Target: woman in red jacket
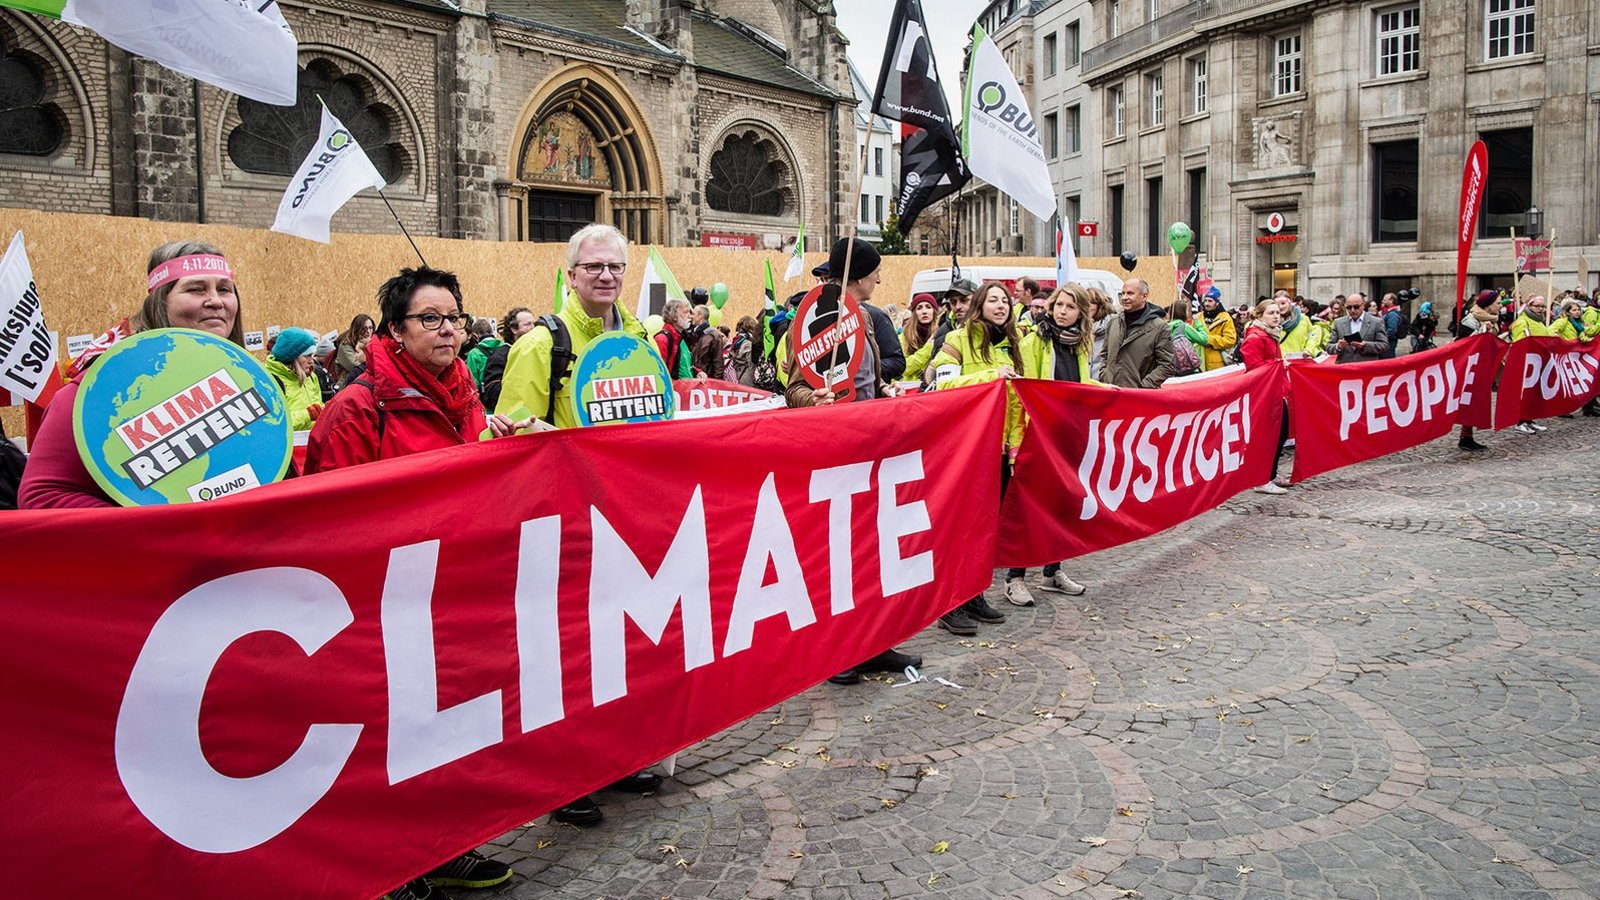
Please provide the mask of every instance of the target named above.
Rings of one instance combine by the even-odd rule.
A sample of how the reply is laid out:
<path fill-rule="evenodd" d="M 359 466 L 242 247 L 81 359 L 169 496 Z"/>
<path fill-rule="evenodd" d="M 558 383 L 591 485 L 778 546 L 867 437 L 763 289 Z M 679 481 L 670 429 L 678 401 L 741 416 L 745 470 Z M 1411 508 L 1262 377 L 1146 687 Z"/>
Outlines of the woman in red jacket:
<path fill-rule="evenodd" d="M 1247 371 L 1270 365 L 1282 366 L 1284 360 L 1280 344 L 1283 334 L 1281 329 L 1282 317 L 1274 301 L 1268 300 L 1258 304 L 1252 312 L 1241 343 L 1239 353 Z M 1253 490 L 1266 494 L 1282 494 L 1287 492 L 1286 487 L 1278 481 L 1278 468 L 1288 436 L 1289 423 L 1287 401 L 1285 401 L 1277 448 L 1269 481 Z"/>
<path fill-rule="evenodd" d="M 459 282 L 453 273 L 423 267 L 403 270 L 380 287 L 381 322 L 368 347 L 368 365 L 366 373 L 335 395 L 316 421 L 308 442 L 306 461 L 307 474 L 476 441 L 486 425 L 496 437 L 514 433 L 515 425 L 503 415 L 486 419 L 474 381 L 458 353 L 464 337 L 464 317 Z"/>
<path fill-rule="evenodd" d="M 425 267 L 403 270 L 378 289 L 381 321 L 368 346 L 368 370 L 333 397 L 314 425 L 307 448 L 307 474 L 476 441 L 487 424 L 495 437 L 514 433 L 517 427 L 502 415 L 486 420 L 474 380 L 458 353 L 466 331 L 459 282 L 454 274 Z M 498 885 L 511 878 L 511 867 L 471 851 L 388 893 L 389 900 L 425 900 L 442 896 L 437 886 L 480 888 Z"/>
<path fill-rule="evenodd" d="M 158 328 L 179 327 L 205 331 L 243 346 L 242 316 L 233 274 L 219 248 L 197 240 L 166 243 L 151 252 L 147 266 L 147 294 L 139 311 L 127 323 L 127 335 Z M 76 377 L 55 395 L 30 449 L 30 456 L 18 494 L 18 506 L 23 509 L 105 507 L 116 505 L 89 473 L 78 452 L 73 426 L 73 409 L 80 382 Z M 181 275 L 185 266 L 163 264 L 187 258 L 205 261 L 204 275 Z M 90 361 L 81 360 L 81 370 L 87 370 Z"/>

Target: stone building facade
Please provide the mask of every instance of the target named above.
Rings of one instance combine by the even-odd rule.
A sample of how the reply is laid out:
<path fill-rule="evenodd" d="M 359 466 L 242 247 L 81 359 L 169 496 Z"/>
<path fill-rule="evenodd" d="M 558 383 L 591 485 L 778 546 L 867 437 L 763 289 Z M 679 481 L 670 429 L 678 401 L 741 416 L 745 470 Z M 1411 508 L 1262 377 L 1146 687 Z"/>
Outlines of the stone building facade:
<path fill-rule="evenodd" d="M 673 245 L 778 246 L 804 223 L 812 234 L 836 235 L 852 212 L 841 195 L 855 168 L 854 95 L 830 0 L 284 0 L 282 9 L 300 42 L 301 96 L 297 107 L 266 106 L 202 84 L 111 47 L 89 32 L 9 10 L 0 10 L 0 112 L 12 126 L 0 132 L 0 205 L 267 228 L 286 186 L 315 137 L 319 95 L 340 116 L 390 182 L 387 198 L 415 234 L 490 240 L 562 240 L 585 221 L 612 221 L 636 241 Z M 385 232 L 395 227 L 382 199 L 365 192 L 334 217 L 334 231 Z"/>
<path fill-rule="evenodd" d="M 1543 209 L 1543 232 L 1557 239 L 1557 289 L 1575 285 L 1580 256 L 1600 261 L 1600 194 L 1592 173 L 1600 163 L 1600 7 L 1586 0 L 1363 0 L 1276 2 L 1254 0 L 1092 0 L 1096 31 L 1106 38 L 1083 53 L 1081 77 L 1098 99 L 1098 188 L 1104 198 L 1102 242 L 1107 252 L 1166 253 L 1166 224 L 1186 220 L 1231 300 L 1242 301 L 1281 287 L 1322 299 L 1357 290 L 1375 294 L 1414 285 L 1427 297 L 1453 307 L 1461 172 L 1472 143 L 1483 138 L 1490 152 L 1485 206 L 1469 271 L 1469 289 L 1509 285 L 1513 263 L 1511 229 L 1523 234 L 1529 207 Z"/>

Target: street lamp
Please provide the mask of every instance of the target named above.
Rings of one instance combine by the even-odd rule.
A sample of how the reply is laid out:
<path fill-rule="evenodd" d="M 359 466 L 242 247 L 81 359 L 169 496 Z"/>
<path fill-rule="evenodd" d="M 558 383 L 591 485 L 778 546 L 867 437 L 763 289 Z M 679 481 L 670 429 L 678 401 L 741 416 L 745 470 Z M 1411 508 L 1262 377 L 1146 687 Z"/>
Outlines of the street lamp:
<path fill-rule="evenodd" d="M 1539 238 L 1542 234 L 1542 222 L 1543 212 L 1536 206 L 1532 206 L 1525 213 L 1525 233 L 1528 238 Z"/>

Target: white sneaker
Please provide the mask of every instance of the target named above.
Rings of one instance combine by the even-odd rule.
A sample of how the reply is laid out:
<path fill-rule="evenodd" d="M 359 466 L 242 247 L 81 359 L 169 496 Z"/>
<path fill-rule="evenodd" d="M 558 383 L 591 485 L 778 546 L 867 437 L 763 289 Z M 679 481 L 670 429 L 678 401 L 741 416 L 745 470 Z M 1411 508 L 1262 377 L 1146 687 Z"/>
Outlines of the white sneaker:
<path fill-rule="evenodd" d="M 1022 607 L 1032 607 L 1036 602 L 1021 578 L 1012 580 L 1008 580 L 1005 585 L 1004 595 L 1007 601 L 1014 605 Z"/>
<path fill-rule="evenodd" d="M 1273 480 L 1273 483 L 1284 488 L 1288 488 L 1292 486 L 1291 476 L 1283 475 Z"/>
<path fill-rule="evenodd" d="M 1547 432 L 1549 428 L 1537 422 L 1533 422 L 1529 424 L 1535 432 Z"/>
<path fill-rule="evenodd" d="M 1255 492 L 1264 494 L 1279 495 L 1287 493 L 1287 489 L 1272 482 L 1269 482 L 1253 489 Z"/>
<path fill-rule="evenodd" d="M 1070 595 L 1083 595 L 1086 591 L 1086 587 L 1070 578 L 1058 570 L 1045 585 L 1056 591 Z"/>
<path fill-rule="evenodd" d="M 1531 435 L 1539 433 L 1538 431 L 1531 423 L 1519 423 L 1513 427 L 1513 430 L 1523 434 Z"/>

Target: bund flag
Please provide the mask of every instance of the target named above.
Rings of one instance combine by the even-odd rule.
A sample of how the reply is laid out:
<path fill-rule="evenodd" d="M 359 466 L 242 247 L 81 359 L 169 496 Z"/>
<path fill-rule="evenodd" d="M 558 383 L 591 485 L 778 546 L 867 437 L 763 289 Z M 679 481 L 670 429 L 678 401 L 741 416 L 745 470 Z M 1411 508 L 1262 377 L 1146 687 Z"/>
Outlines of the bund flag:
<path fill-rule="evenodd" d="M 908 233 L 921 210 L 960 189 L 970 178 L 936 68 L 920 0 L 900 0 L 893 17 L 873 104 L 873 113 L 902 123 L 902 177 L 896 208 L 902 233 Z"/>
<path fill-rule="evenodd" d="M 332 216 L 357 193 L 369 187 L 381 190 L 387 184 L 354 137 L 324 104 L 319 136 L 299 170 L 291 181 L 280 203 L 272 231 L 295 235 L 324 243 L 330 243 L 329 225 Z"/>

